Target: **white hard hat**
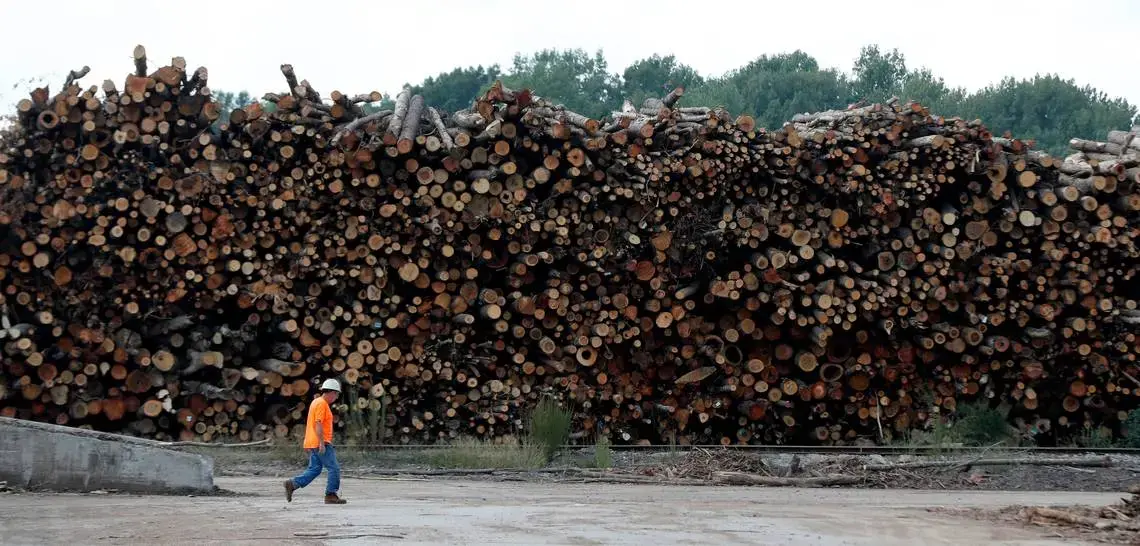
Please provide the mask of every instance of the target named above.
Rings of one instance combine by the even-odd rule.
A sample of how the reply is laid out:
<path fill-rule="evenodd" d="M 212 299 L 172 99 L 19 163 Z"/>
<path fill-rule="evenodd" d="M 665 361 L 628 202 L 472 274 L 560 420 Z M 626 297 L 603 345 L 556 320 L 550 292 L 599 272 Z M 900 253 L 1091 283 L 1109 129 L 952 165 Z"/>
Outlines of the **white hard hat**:
<path fill-rule="evenodd" d="M 339 381 L 335 379 L 331 378 L 324 381 L 321 386 L 321 391 L 328 390 L 341 392 L 341 387 Z"/>

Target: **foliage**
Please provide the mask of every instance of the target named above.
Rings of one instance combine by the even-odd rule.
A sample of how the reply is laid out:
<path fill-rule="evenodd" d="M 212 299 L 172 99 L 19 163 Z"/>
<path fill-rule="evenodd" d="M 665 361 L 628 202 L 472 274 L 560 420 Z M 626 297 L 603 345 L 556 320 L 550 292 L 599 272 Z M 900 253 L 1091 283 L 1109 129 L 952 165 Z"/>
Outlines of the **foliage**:
<path fill-rule="evenodd" d="M 237 93 L 225 91 L 212 91 L 211 95 L 215 101 L 221 105 L 221 114 L 213 125 L 218 126 L 228 122 L 230 113 L 234 110 L 248 105 L 256 101 L 248 91 L 243 90 Z"/>
<path fill-rule="evenodd" d="M 498 65 L 458 68 L 429 77 L 408 89 L 424 96 L 428 104 L 447 111 L 463 109 L 498 78 L 511 88 L 532 88 L 537 94 L 593 118 L 602 119 L 628 99 L 637 107 L 648 97 L 660 97 L 678 85 L 687 88 L 682 105 L 720 106 L 736 114 L 752 114 L 759 126 L 777 129 L 798 113 L 845 108 L 851 103 L 884 101 L 893 96 L 903 101 L 916 100 L 938 115 L 981 119 L 996 135 L 1009 132 L 1024 140 L 1035 139 L 1036 147 L 1060 156 L 1066 155 L 1069 138 L 1102 139 L 1109 130 L 1130 128 L 1138 108 L 1121 98 L 1113 98 L 1098 90 L 1052 74 L 1020 80 L 1011 77 L 972 93 L 949 85 L 927 68 L 909 68 L 904 54 L 896 49 L 888 51 L 874 44 L 862 48 L 849 73 L 820 66 L 816 59 L 803 51 L 760 56 L 747 64 L 720 76 L 705 77 L 672 55 L 654 55 L 635 61 L 620 71 L 612 73 L 601 50 L 592 54 L 580 49 L 546 49 L 526 55 L 519 53 L 505 70 Z M 213 93 L 223 105 L 223 120 L 228 119 L 228 112 L 253 100 L 247 92 L 232 93 L 221 91 Z M 391 95 L 381 101 L 363 106 L 366 113 L 394 107 Z"/>
<path fill-rule="evenodd" d="M 678 63 L 674 55 L 662 56 L 656 55 L 636 61 L 623 71 L 620 92 L 622 97 L 631 101 L 635 106 L 640 107 L 646 98 L 660 98 L 677 87 L 683 87 L 688 91 L 697 87 L 704 83 L 704 79 L 692 67 Z"/>
<path fill-rule="evenodd" d="M 949 88 L 942 78 L 936 76 L 928 69 L 922 69 L 909 71 L 902 81 L 901 87 L 896 94 L 900 97 L 904 97 L 908 100 L 914 100 L 931 109 L 933 113 L 945 115 L 960 108 L 968 93 L 964 88 Z"/>
<path fill-rule="evenodd" d="M 955 113 L 964 117 L 980 118 L 996 133 L 1009 131 L 1023 139 L 1034 138 L 1038 143 L 1038 147 L 1057 155 L 1067 155 L 1067 144 L 1070 138 L 1102 139 L 1109 129 L 1128 129 L 1137 111 L 1135 106 L 1120 98 L 1112 99 L 1102 92 L 1088 86 L 1078 87 L 1073 80 L 1067 80 L 1055 75 L 1038 76 L 1023 81 L 1007 78 L 998 84 L 987 87 L 965 98 Z"/>
<path fill-rule="evenodd" d="M 387 94 L 383 94 L 381 100 L 376 102 L 362 104 L 361 107 L 365 114 L 369 114 L 383 110 L 393 110 L 395 106 L 394 98 Z"/>
<path fill-rule="evenodd" d="M 950 421 L 936 417 L 930 420 L 932 424 L 930 430 L 923 430 L 909 429 L 894 433 L 898 436 L 891 436 L 889 445 L 916 448 L 924 448 L 929 447 L 934 455 L 941 455 L 962 445 Z"/>
<path fill-rule="evenodd" d="M 1016 444 L 1014 430 L 1007 421 L 1005 413 L 996 408 L 991 407 L 986 401 L 981 400 L 973 403 L 960 405 L 957 409 L 952 427 L 954 435 L 966 446 L 988 447 L 997 444 Z"/>
<path fill-rule="evenodd" d="M 725 83 L 739 90 L 745 106 L 740 112 L 753 115 L 758 125 L 763 127 L 778 128 L 798 113 L 818 111 L 845 107 L 850 96 L 846 77 L 833 69 L 821 70 L 816 59 L 799 50 L 792 53 L 770 56 L 764 55 L 745 66 L 725 76 Z"/>
<path fill-rule="evenodd" d="M 856 97 L 872 102 L 882 102 L 894 95 L 903 87 L 908 75 L 904 56 L 895 49 L 888 53 L 883 53 L 876 44 L 863 47 L 851 71 L 855 79 L 851 83 L 853 92 Z"/>
<path fill-rule="evenodd" d="M 901 432 L 890 438 L 890 445 L 917 447 L 932 447 L 937 454 L 962 446 L 971 447 L 988 447 L 998 444 L 1014 446 L 1019 443 L 1017 432 L 1008 422 L 1005 411 L 998 408 L 991 408 L 985 399 L 971 403 L 959 405 L 955 413 L 947 417 L 935 417 L 931 419 L 931 426 L 929 430 L 909 430 Z"/>
<path fill-rule="evenodd" d="M 607 469 L 613 467 L 613 455 L 610 438 L 602 433 L 598 438 L 595 444 L 593 467 L 601 469 Z"/>
<path fill-rule="evenodd" d="M 222 111 L 228 116 L 228 113 L 235 109 L 243 107 L 255 101 L 248 91 L 243 90 L 237 93 L 225 91 L 213 91 L 211 95 L 222 107 Z"/>
<path fill-rule="evenodd" d="M 491 444 L 472 439 L 464 439 L 442 448 L 431 450 L 427 456 L 430 466 L 442 468 L 485 469 L 535 469 L 543 467 L 547 461 L 542 447 L 529 442 L 502 444 Z"/>
<path fill-rule="evenodd" d="M 529 430 L 529 440 L 535 443 L 541 447 L 548 461 L 569 439 L 572 421 L 572 413 L 567 409 L 561 408 L 556 400 L 550 397 L 544 397 L 538 404 L 530 417 Z"/>
<path fill-rule="evenodd" d="M 726 78 L 715 78 L 708 80 L 691 90 L 687 90 L 683 100 L 685 104 L 724 108 L 730 112 L 753 115 L 753 108 L 747 103 L 744 95 L 735 83 Z"/>
<path fill-rule="evenodd" d="M 481 66 L 464 68 L 457 68 L 447 73 L 441 73 L 433 77 L 429 77 L 418 85 L 410 86 L 411 93 L 423 95 L 426 104 L 448 112 L 469 108 L 477 97 L 496 80 L 502 77 L 500 66 L 496 64 L 485 68 Z"/>
<path fill-rule="evenodd" d="M 379 399 L 360 399 L 356 388 L 350 388 L 345 390 L 345 400 L 346 410 L 345 427 L 346 443 L 357 445 L 377 445 L 382 444 L 387 431 L 385 430 L 387 411 L 387 400 L 383 398 Z"/>
<path fill-rule="evenodd" d="M 1140 409 L 1130 411 L 1128 416 L 1124 422 L 1123 427 L 1121 447 L 1134 448 L 1140 448 Z"/>
<path fill-rule="evenodd" d="M 1074 442 L 1078 447 L 1094 449 L 1097 448 L 1110 448 L 1115 446 L 1111 430 L 1101 427 L 1083 427 L 1080 433 L 1076 437 Z"/>
<path fill-rule="evenodd" d="M 620 105 L 621 99 L 618 89 L 618 76 L 609 73 L 607 61 L 600 50 L 592 56 L 582 49 L 566 50 L 546 49 L 527 56 L 516 55 L 509 73 L 503 79 L 505 85 L 512 88 L 531 88 L 538 94 L 558 103 L 573 111 L 595 118 L 600 119 Z"/>

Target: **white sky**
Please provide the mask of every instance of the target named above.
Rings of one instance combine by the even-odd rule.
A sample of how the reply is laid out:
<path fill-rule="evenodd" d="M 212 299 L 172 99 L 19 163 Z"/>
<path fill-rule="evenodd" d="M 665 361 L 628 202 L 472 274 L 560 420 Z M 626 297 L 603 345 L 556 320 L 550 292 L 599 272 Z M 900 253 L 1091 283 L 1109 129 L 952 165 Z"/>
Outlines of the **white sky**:
<path fill-rule="evenodd" d="M 1140 0 L 963 0 L 930 2 L 915 0 L 726 1 L 722 0 L 676 1 L 573 0 L 569 2 L 412 0 L 399 2 L 344 0 L 259 2 L 243 0 L 143 1 L 1 0 L 0 108 L 7 112 L 35 84 L 46 81 L 55 92 L 69 70 L 89 64 L 93 72 L 81 82 L 89 86 L 110 78 L 120 85 L 132 66 L 131 53 L 136 43 L 145 45 L 154 68 L 176 56 L 185 56 L 190 68 L 206 65 L 211 89 L 262 92 L 286 90 L 278 66 L 287 61 L 325 97 L 334 89 L 353 94 L 377 90 L 394 94 L 402 84 L 460 66 L 500 63 L 506 68 L 516 52 L 528 53 L 543 48 L 603 49 L 613 73 L 652 53 L 672 54 L 704 75 L 718 75 L 763 54 L 803 50 L 817 58 L 822 66 L 849 70 L 861 46 L 872 43 L 904 52 L 909 67 L 927 66 L 951 85 L 976 89 L 1010 75 L 1023 78 L 1051 71 L 1140 105 Z"/>

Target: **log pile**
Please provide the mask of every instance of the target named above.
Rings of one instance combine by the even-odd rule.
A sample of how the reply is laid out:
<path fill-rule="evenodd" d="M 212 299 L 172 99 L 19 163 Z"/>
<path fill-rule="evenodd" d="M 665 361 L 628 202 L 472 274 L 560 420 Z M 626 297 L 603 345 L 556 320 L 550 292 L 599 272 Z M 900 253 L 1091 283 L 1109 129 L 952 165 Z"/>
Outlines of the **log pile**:
<path fill-rule="evenodd" d="M 388 441 L 409 443 L 517 434 L 540 395 L 553 395 L 574 408 L 578 430 L 610 434 L 619 442 L 844 444 L 921 428 L 974 399 L 1008 404 L 1023 430 L 1077 431 L 1082 426 L 1114 426 L 1140 401 L 1136 230 L 1140 203 L 1140 138 L 1114 131 L 1105 142 L 1073 140 L 1071 157 L 1053 158 L 1014 138 L 994 136 L 978 121 L 940 118 L 919 104 L 895 102 L 798 116 L 774 131 L 716 108 L 681 106 L 682 89 L 595 121 L 534 94 L 496 84 L 467 111 L 443 112 L 404 90 L 391 110 L 370 111 L 380 95 L 321 94 L 288 65 L 280 67 L 289 88 L 228 115 L 211 99 L 206 68 L 189 70 L 183 58 L 154 68 L 141 45 L 125 81 L 83 88 L 85 69 L 73 72 L 58 93 L 39 88 L 20 104 L 0 149 L 0 415 L 185 441 L 252 441 L 295 434 L 317 381 L 336 376 L 346 384 L 351 411 L 382 410 Z"/>

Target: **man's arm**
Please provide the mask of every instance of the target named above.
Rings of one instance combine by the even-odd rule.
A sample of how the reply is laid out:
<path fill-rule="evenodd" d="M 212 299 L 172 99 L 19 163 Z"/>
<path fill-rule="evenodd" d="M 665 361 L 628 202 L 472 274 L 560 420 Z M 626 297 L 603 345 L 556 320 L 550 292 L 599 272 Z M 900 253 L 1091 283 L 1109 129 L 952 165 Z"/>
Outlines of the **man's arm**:
<path fill-rule="evenodd" d="M 319 418 L 315 420 L 315 431 L 317 436 L 318 442 L 318 452 L 323 454 L 325 450 L 325 444 L 323 430 L 323 421 Z"/>

